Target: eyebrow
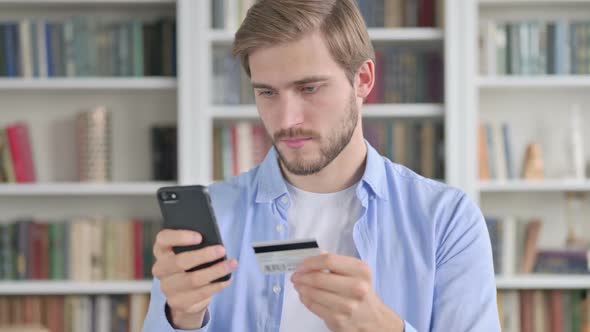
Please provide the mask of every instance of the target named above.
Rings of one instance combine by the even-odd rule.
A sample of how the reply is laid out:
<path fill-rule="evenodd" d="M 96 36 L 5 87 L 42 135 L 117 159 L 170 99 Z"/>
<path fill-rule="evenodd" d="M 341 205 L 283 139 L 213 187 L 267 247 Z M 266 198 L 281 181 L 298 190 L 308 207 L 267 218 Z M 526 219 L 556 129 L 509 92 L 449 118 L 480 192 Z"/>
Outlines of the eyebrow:
<path fill-rule="evenodd" d="M 288 85 L 291 86 L 295 86 L 307 84 L 312 83 L 321 82 L 329 80 L 329 76 L 309 76 L 311 77 L 306 77 L 302 79 L 290 82 Z M 270 85 L 262 83 L 256 82 L 252 82 L 252 87 L 256 89 L 263 89 L 276 90 L 276 88 Z"/>

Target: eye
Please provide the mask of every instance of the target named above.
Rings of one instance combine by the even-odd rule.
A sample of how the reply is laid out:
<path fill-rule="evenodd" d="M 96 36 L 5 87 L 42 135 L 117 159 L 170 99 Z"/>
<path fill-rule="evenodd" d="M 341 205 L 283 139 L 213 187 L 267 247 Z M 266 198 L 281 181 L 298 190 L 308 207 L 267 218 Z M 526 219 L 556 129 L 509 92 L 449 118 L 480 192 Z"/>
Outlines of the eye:
<path fill-rule="evenodd" d="M 319 86 L 306 86 L 302 87 L 302 92 L 306 94 L 311 94 L 316 93 L 319 88 Z"/>
<path fill-rule="evenodd" d="M 271 90 L 259 90 L 258 92 L 258 96 L 269 97 L 271 97 L 275 95 L 275 92 Z"/>

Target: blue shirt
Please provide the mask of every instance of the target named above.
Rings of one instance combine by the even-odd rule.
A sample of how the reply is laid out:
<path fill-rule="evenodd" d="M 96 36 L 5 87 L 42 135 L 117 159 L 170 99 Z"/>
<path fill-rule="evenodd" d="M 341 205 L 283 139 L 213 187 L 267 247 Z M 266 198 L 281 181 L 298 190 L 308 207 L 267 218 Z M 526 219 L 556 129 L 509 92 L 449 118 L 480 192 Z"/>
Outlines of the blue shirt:
<path fill-rule="evenodd" d="M 367 143 L 368 149 L 365 172 L 356 189 L 356 194 L 362 205 L 361 216 L 354 226 L 353 239 L 360 258 L 370 266 L 373 273 L 375 290 L 383 302 L 405 320 L 405 331 L 500 331 L 490 239 L 481 211 L 462 191 L 418 175 L 410 170 L 383 157 Z M 263 163 L 250 171 L 227 181 L 210 186 L 210 195 L 228 256 L 239 260 L 239 267 L 233 274 L 233 282 L 228 288 L 215 295 L 205 318 L 205 326 L 197 331 L 279 331 L 283 298 L 284 275 L 264 275 L 257 264 L 251 244 L 255 242 L 289 239 L 289 231 L 278 232 L 277 224 L 288 230 L 287 218 L 290 201 L 288 190 L 278 164 L 276 151 L 272 148 Z M 176 331 L 167 320 L 165 313 L 165 298 L 161 290 L 159 281 L 154 279 L 149 309 L 144 324 L 144 332 L 157 332 Z"/>

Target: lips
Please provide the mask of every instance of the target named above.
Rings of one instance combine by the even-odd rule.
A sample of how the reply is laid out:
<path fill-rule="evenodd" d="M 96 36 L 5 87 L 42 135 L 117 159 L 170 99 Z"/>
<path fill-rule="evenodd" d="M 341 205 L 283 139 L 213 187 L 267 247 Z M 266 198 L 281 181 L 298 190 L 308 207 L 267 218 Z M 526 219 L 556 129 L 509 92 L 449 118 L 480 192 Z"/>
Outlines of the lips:
<path fill-rule="evenodd" d="M 308 142 L 312 140 L 312 138 L 291 138 L 289 139 L 283 139 L 282 142 L 286 144 L 289 148 L 292 148 L 297 149 L 302 147 Z"/>

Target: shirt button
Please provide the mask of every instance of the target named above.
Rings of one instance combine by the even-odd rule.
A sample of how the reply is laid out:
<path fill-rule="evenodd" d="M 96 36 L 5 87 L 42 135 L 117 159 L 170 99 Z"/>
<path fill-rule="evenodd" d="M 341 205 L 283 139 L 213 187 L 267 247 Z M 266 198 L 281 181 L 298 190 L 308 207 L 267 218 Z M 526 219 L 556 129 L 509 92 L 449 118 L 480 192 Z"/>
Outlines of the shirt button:
<path fill-rule="evenodd" d="M 281 199 L 281 201 L 283 204 L 287 204 L 288 202 L 288 198 L 287 196 L 283 196 Z"/>
<path fill-rule="evenodd" d="M 281 291 L 281 287 L 279 285 L 275 285 L 273 288 L 273 292 L 278 295 Z"/>
<path fill-rule="evenodd" d="M 276 226 L 276 231 L 280 233 L 282 233 L 283 232 L 285 228 L 283 224 L 280 224 Z"/>
<path fill-rule="evenodd" d="M 370 195 L 370 199 L 373 200 L 375 199 L 375 196 L 374 195 Z"/>

